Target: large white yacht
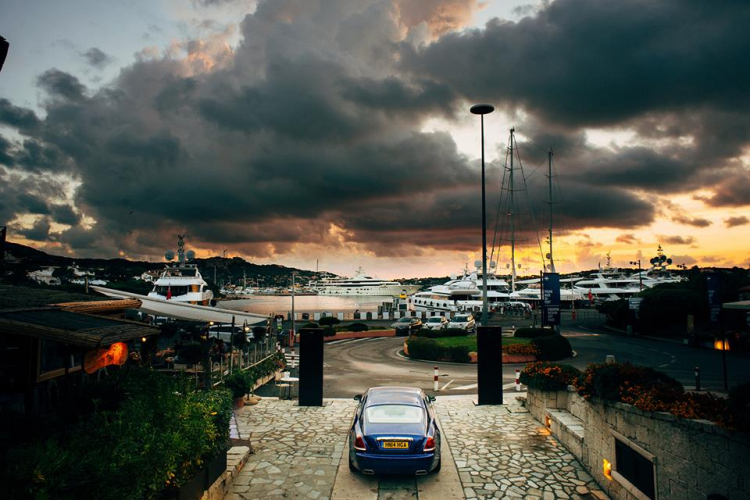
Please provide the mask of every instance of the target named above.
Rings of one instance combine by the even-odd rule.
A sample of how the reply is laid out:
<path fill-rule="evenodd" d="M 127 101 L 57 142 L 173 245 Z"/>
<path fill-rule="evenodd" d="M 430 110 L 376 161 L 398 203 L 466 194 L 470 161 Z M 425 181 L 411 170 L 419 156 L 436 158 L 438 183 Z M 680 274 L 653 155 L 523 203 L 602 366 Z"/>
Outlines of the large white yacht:
<path fill-rule="evenodd" d="M 418 285 L 406 285 L 396 281 L 388 281 L 375 278 L 366 275 L 363 269 L 360 267 L 352 278 L 324 278 L 314 285 L 314 289 L 321 295 L 347 296 L 368 295 L 399 297 L 408 295 L 417 291 L 421 287 Z"/>
<path fill-rule="evenodd" d="M 411 310 L 434 312 L 476 312 L 481 311 L 483 299 L 482 295 L 483 283 L 480 267 L 482 263 L 478 262 L 476 272 L 469 273 L 468 268 L 464 270 L 463 275 L 459 278 L 452 276 L 450 280 L 442 285 L 433 286 L 429 290 L 416 293 L 408 298 L 408 306 Z M 487 283 L 487 293 L 488 307 L 492 309 L 505 302 L 511 300 L 510 287 L 506 281 L 498 277 L 492 272 L 488 272 Z"/>
<path fill-rule="evenodd" d="M 152 290 L 148 295 L 149 298 L 169 300 L 191 304 L 209 306 L 213 297 L 213 293 L 201 275 L 196 264 L 189 263 L 195 256 L 192 250 L 185 252 L 183 235 L 178 235 L 178 244 L 177 263 L 169 264 L 156 281 Z M 174 252 L 168 251 L 165 256 L 169 262 L 174 259 Z"/>

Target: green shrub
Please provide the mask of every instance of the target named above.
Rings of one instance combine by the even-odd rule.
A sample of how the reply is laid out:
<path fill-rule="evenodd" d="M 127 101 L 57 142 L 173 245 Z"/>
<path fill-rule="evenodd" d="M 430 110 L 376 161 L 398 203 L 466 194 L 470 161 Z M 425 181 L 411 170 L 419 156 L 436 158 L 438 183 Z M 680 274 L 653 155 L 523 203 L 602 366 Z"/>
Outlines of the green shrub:
<path fill-rule="evenodd" d="M 463 329 L 457 328 L 450 328 L 438 330 L 432 330 L 422 328 L 424 329 L 417 330 L 415 333 L 418 337 L 435 338 L 451 337 L 462 336 L 468 336 L 468 331 Z"/>
<path fill-rule="evenodd" d="M 555 361 L 567 358 L 572 356 L 572 349 L 568 339 L 558 334 L 531 339 L 531 343 L 536 347 L 538 354 L 538 359 L 546 361 Z"/>
<path fill-rule="evenodd" d="M 337 317 L 331 316 L 326 316 L 321 318 L 317 323 L 321 326 L 332 326 L 340 323 L 340 321 Z"/>
<path fill-rule="evenodd" d="M 527 364 L 520 374 L 520 382 L 532 389 L 548 391 L 554 391 L 566 389 L 568 385 L 574 385 L 581 374 L 580 370 L 574 367 L 569 365 L 544 362 L 535 362 Z"/>
<path fill-rule="evenodd" d="M 531 339 L 546 336 L 554 335 L 554 330 L 550 328 L 520 328 L 514 331 L 514 337 L 525 338 L 529 338 Z"/>
<path fill-rule="evenodd" d="M 255 378 L 253 373 L 249 373 L 249 371 L 244 371 L 238 370 L 224 378 L 224 386 L 231 391 L 234 399 L 237 399 L 242 397 L 248 393 L 255 382 Z"/>
<path fill-rule="evenodd" d="M 684 392 L 682 385 L 677 381 L 664 373 L 648 367 L 636 366 L 629 363 L 614 363 L 610 364 L 590 364 L 579 379 L 578 387 L 579 393 L 585 398 L 596 397 L 607 400 L 616 401 L 632 404 L 644 410 L 653 411 L 669 411 L 672 404 L 678 400 Z"/>
<path fill-rule="evenodd" d="M 630 310 L 628 300 L 620 299 L 621 300 L 610 301 L 606 301 L 596 306 L 597 310 L 602 314 L 607 315 L 607 321 L 611 326 L 624 329 L 631 321 L 632 314 Z"/>
<path fill-rule="evenodd" d="M 470 358 L 469 353 L 470 351 L 468 346 L 453 346 L 445 348 L 447 360 L 452 362 L 465 363 L 469 362 Z"/>
<path fill-rule="evenodd" d="M 308 322 L 300 327 L 301 329 L 304 328 L 320 328 L 321 325 L 317 323 L 313 322 Z"/>
<path fill-rule="evenodd" d="M 76 424 L 46 440 L 41 439 L 8 449 L 3 461 L 6 466 L 1 472 L 0 482 L 7 488 L 2 492 L 9 498 L 70 499 L 97 497 L 104 500 L 153 498 L 167 486 L 184 484 L 227 445 L 232 408 L 231 393 L 223 388 L 196 392 L 192 379 L 183 376 L 172 378 L 147 369 L 130 369 L 86 386 L 90 397 L 113 393 L 119 397 L 100 407 L 98 399 L 90 399 L 89 409 Z"/>
<path fill-rule="evenodd" d="M 356 322 L 351 324 L 346 327 L 348 331 L 355 332 L 361 332 L 368 331 L 370 327 L 366 324 L 360 322 Z"/>
<path fill-rule="evenodd" d="M 336 329 L 332 326 L 327 326 L 323 329 L 323 333 L 324 337 L 328 337 L 335 336 L 336 334 Z"/>
<path fill-rule="evenodd" d="M 437 360 L 440 356 L 443 350 L 443 348 L 433 340 L 426 338 L 413 336 L 407 341 L 409 356 L 415 359 L 432 360 Z"/>

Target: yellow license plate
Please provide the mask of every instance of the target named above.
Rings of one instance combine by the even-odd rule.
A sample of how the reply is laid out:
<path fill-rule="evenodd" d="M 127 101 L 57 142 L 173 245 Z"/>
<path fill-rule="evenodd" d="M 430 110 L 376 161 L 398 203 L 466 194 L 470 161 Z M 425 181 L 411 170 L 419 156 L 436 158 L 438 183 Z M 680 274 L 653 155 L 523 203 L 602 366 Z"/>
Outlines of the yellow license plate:
<path fill-rule="evenodd" d="M 406 441 L 384 441 L 383 444 L 383 448 L 386 449 L 408 449 L 408 442 Z"/>

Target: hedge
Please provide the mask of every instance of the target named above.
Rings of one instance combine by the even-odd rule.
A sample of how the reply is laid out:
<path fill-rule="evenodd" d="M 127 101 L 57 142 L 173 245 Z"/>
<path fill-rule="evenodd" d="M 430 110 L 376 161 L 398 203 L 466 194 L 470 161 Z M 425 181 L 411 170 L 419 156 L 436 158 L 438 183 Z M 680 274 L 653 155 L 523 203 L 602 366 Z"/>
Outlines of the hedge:
<path fill-rule="evenodd" d="M 581 375 L 581 371 L 570 365 L 560 364 L 545 362 L 535 362 L 527 364 L 520 374 L 520 382 L 532 389 L 536 389 L 546 391 L 554 391 L 566 389 L 568 385 L 574 385 Z"/>
<path fill-rule="evenodd" d="M 558 334 L 555 334 L 532 339 L 531 343 L 536 347 L 539 359 L 545 361 L 555 361 L 567 358 L 572 356 L 572 349 L 568 339 Z"/>
<path fill-rule="evenodd" d="M 345 327 L 346 329 L 345 331 L 355 332 L 359 332 L 368 331 L 369 329 L 368 325 L 364 323 L 359 322 L 355 322 Z"/>
<path fill-rule="evenodd" d="M 332 326 L 340 323 L 340 321 L 337 317 L 331 316 L 326 316 L 319 319 L 318 324 L 321 326 Z"/>
<path fill-rule="evenodd" d="M 415 332 L 415 335 L 419 337 L 434 338 L 450 337 L 463 336 L 467 336 L 469 332 L 467 330 L 458 328 L 450 328 L 438 330 L 434 330 L 428 329 L 423 328 Z"/>
<path fill-rule="evenodd" d="M 514 337 L 525 338 L 529 338 L 531 339 L 546 336 L 554 335 L 555 333 L 553 329 L 541 328 L 535 328 L 528 327 L 516 329 L 514 333 Z"/>
<path fill-rule="evenodd" d="M 407 342 L 410 357 L 417 359 L 436 361 L 448 361 L 465 363 L 470 361 L 469 354 L 469 348 L 466 346 L 459 346 L 443 347 L 433 340 L 428 338 L 423 337 L 411 336 Z"/>

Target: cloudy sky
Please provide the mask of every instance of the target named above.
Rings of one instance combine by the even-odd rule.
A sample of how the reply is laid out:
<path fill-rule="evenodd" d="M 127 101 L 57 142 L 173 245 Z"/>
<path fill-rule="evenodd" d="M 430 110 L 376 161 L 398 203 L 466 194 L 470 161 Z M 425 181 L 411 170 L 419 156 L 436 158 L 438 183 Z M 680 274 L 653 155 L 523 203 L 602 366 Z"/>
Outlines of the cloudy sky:
<path fill-rule="evenodd" d="M 538 273 L 542 266 L 536 233 L 548 224 L 547 150 L 554 149 L 553 217 L 558 270 L 593 269 L 609 252 L 615 265 L 652 257 L 660 243 L 676 263 L 747 267 L 750 220 L 749 7 L 745 1 L 653 0 L 556 0 L 529 4 L 526 0 L 180 0 L 7 0 L 0 8 L 0 32 L 12 45 L 0 78 L 0 225 L 9 225 L 9 239 L 58 254 L 159 260 L 179 232 L 188 234 L 188 246 L 204 257 L 226 252 L 255 262 L 324 269 L 347 275 L 360 266 L 380 277 L 438 276 L 454 273 L 481 255 L 480 120 L 468 111 L 472 103 L 491 102 L 497 110 L 485 118 L 489 239 L 504 245 L 494 256 L 501 268 L 508 266 L 508 211 L 516 212 L 521 272 Z M 515 169 L 518 207 L 506 208 L 509 128 L 514 127 L 525 180 Z"/>

